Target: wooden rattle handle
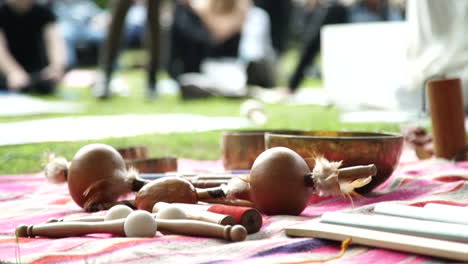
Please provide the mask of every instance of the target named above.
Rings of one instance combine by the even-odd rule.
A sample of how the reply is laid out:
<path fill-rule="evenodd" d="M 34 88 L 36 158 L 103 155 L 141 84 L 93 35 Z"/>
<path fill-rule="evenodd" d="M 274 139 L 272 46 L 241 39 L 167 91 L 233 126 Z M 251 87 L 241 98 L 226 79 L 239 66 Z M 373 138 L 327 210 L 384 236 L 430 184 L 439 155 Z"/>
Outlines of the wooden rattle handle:
<path fill-rule="evenodd" d="M 338 176 L 339 180 L 353 181 L 354 180 L 362 178 L 366 178 L 370 176 L 375 176 L 377 173 L 377 168 L 373 163 L 369 165 L 354 166 L 350 167 L 342 168 L 338 169 L 339 173 Z"/>
<path fill-rule="evenodd" d="M 188 219 L 196 220 L 206 222 L 218 224 L 223 225 L 233 225 L 237 224 L 237 222 L 235 218 L 229 215 L 225 215 L 207 211 L 203 212 L 190 212 L 186 213 Z"/>
<path fill-rule="evenodd" d="M 200 199 L 200 201 L 208 203 L 216 204 L 220 204 L 236 206 L 251 207 L 255 207 L 254 203 L 248 200 L 238 199 Z"/>
<path fill-rule="evenodd" d="M 193 220 L 168 220 L 156 219 L 157 224 L 159 230 L 177 234 L 196 236 L 202 236 L 209 237 L 222 238 L 231 241 L 242 241 L 247 237 L 247 232 L 245 228 L 240 225 L 236 225 L 232 226 L 228 225 L 225 226 L 217 224 L 210 223 Z"/>
<path fill-rule="evenodd" d="M 228 180 L 220 179 L 206 179 L 208 180 L 202 179 L 198 179 L 196 180 L 190 180 L 191 183 L 197 188 L 208 188 L 215 187 L 219 186 L 223 184 L 227 184 L 228 182 Z"/>
<path fill-rule="evenodd" d="M 237 220 L 233 217 L 229 215 L 221 214 L 207 211 L 209 207 L 203 208 L 205 206 L 201 206 L 190 204 L 173 204 L 162 202 L 157 202 L 153 208 L 153 213 L 156 213 L 162 209 L 168 207 L 174 206 L 182 210 L 186 215 L 187 219 L 201 221 L 206 222 L 223 225 L 233 225 L 237 224 Z"/>
<path fill-rule="evenodd" d="M 109 233 L 114 234 L 120 236 L 125 236 L 124 227 L 125 219 L 120 219 L 116 220 L 102 222 L 61 222 L 44 224 L 30 225 L 21 225 L 16 228 L 16 232 L 17 236 L 22 237 L 33 237 L 37 236 L 52 237 L 56 238 L 61 237 L 79 236 L 94 233 Z"/>

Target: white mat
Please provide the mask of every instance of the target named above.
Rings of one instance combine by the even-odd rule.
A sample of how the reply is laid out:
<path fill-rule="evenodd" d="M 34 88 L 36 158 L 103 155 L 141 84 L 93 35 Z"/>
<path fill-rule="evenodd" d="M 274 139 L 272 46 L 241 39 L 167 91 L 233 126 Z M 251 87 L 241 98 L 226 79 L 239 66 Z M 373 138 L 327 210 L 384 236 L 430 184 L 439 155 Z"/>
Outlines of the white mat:
<path fill-rule="evenodd" d="M 194 132 L 198 132 L 221 129 L 236 129 L 249 126 L 250 124 L 246 118 L 230 117 L 209 117 L 196 115 L 176 114 L 166 114 L 164 115 L 131 115 L 97 116 L 66 117 L 8 123 L 0 124 L 0 145 L 8 145 L 56 141 L 70 141 L 93 140 L 112 137 L 125 137 L 153 133 Z"/>
<path fill-rule="evenodd" d="M 18 116 L 38 114 L 51 113 L 75 113 L 83 111 L 83 106 L 81 104 L 65 102 L 57 102 L 47 101 L 29 96 L 25 95 L 13 94 L 0 94 L 0 116 Z"/>
<path fill-rule="evenodd" d="M 372 123 L 377 122 L 396 123 L 400 123 L 413 122 L 425 120 L 427 123 L 427 115 L 424 115 L 421 113 L 414 112 L 396 111 L 370 110 L 366 111 L 359 111 L 345 112 L 340 115 L 341 122 L 352 123 Z"/>
<path fill-rule="evenodd" d="M 343 109 L 357 111 L 369 108 L 394 111 L 399 110 L 403 107 L 414 110 L 414 104 L 404 105 L 402 99 L 410 101 L 414 98 L 402 98 L 399 94 L 401 90 L 407 83 L 407 65 L 406 54 L 408 41 L 407 26 L 406 22 L 374 22 L 372 23 L 365 23 L 330 25 L 324 26 L 321 31 L 322 48 L 321 55 L 323 80 L 324 86 L 333 103 Z M 419 96 L 415 99 L 420 99 L 421 94 L 414 94 Z"/>

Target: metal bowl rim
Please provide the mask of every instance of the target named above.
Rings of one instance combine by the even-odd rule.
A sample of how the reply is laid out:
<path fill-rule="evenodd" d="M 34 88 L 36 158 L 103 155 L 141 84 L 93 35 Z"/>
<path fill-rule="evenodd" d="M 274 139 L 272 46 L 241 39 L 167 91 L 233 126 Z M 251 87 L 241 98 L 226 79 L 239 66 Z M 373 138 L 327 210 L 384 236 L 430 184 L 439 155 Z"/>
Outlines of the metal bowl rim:
<path fill-rule="evenodd" d="M 224 136 L 259 136 L 264 135 L 268 133 L 278 134 L 287 133 L 297 133 L 304 132 L 306 131 L 298 130 L 286 130 L 277 129 L 279 130 L 272 129 L 270 130 L 241 130 L 223 131 L 222 134 Z"/>
<path fill-rule="evenodd" d="M 389 132 L 375 132 L 353 131 L 292 131 L 291 134 L 284 133 L 268 132 L 265 133 L 265 137 L 272 137 L 270 136 L 285 138 L 290 138 L 313 139 L 330 139 L 337 140 L 335 139 L 350 140 L 374 139 L 403 139 L 403 135 L 397 133 Z M 324 133 L 330 132 L 333 133 L 366 134 L 366 136 L 320 136 L 306 135 L 294 134 L 297 133 L 305 133 L 317 132 Z M 373 133 L 376 136 L 372 136 Z"/>

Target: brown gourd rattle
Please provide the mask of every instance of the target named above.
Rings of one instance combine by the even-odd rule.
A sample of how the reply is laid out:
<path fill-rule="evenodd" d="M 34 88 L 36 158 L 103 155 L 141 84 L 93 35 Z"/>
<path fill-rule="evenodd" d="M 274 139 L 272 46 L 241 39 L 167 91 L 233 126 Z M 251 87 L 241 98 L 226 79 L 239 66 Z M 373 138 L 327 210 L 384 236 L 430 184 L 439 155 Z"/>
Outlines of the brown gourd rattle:
<path fill-rule="evenodd" d="M 78 150 L 78 151 L 70 162 L 62 157 L 49 156 L 49 161 L 44 170 L 46 176 L 51 182 L 58 183 L 62 183 L 67 182 L 70 194 L 75 203 L 87 211 L 92 211 L 105 210 L 111 208 L 120 197 L 129 193 L 139 191 L 145 185 L 153 181 L 144 180 L 138 177 L 138 171 L 131 168 L 127 170 L 125 161 L 117 150 L 111 146 L 104 144 L 89 144 Z M 187 202 L 186 198 L 181 199 L 180 197 L 187 197 L 187 191 L 174 191 L 180 188 L 183 190 L 192 185 L 192 182 L 185 181 L 171 180 L 175 177 L 169 177 L 161 180 L 169 189 L 158 189 L 157 192 L 164 192 L 166 199 L 161 201 L 170 202 L 185 202 L 196 203 L 195 197 Z M 120 202 L 133 207 L 144 208 L 148 211 L 151 211 L 152 205 L 147 207 L 144 206 L 145 199 L 139 199 L 143 205 L 137 206 L 133 203 L 129 203 L 124 201 Z M 193 177 L 193 184 L 205 185 L 210 182 L 200 177 Z M 146 191 L 142 191 L 143 196 Z"/>
<path fill-rule="evenodd" d="M 91 144 L 80 149 L 71 162 L 68 170 L 56 170 L 57 166 L 52 166 L 53 169 L 46 170 L 46 175 L 63 175 L 68 176 L 68 184 L 73 200 L 87 210 L 91 211 L 108 209 L 117 204 L 125 203 L 150 212 L 157 202 L 180 203 L 197 203 L 198 201 L 254 206 L 266 214 L 286 214 L 297 215 L 302 212 L 313 193 L 324 196 L 354 195 L 354 189 L 368 184 L 377 171 L 375 165 L 359 166 L 339 169 L 341 162 L 329 162 L 322 157 L 318 157 L 312 173 L 303 158 L 291 149 L 280 147 L 268 149 L 258 156 L 253 165 L 249 176 L 244 178 L 234 177 L 228 184 L 218 187 L 203 189 L 197 189 L 187 180 L 180 177 L 167 177 L 152 181 L 146 181 L 136 178 L 137 173 L 127 171 L 123 160 L 116 150 L 109 146 L 102 144 Z M 135 200 L 131 202 L 125 201 L 117 202 L 119 196 L 132 191 L 137 191 Z"/>
<path fill-rule="evenodd" d="M 70 194 L 75 203 L 87 211 L 93 211 L 93 207 L 97 204 L 116 201 L 119 197 L 137 190 L 135 187 L 135 179 L 138 174 L 136 170 L 127 170 L 125 161 L 115 148 L 105 144 L 90 144 L 80 148 L 71 161 L 69 162 L 64 158 L 51 156 L 48 163 L 45 168 L 45 175 L 51 182 L 58 183 L 67 182 Z"/>
<path fill-rule="evenodd" d="M 322 157 L 316 157 L 315 166 L 311 173 L 309 166 L 299 154 L 289 148 L 281 147 L 269 148 L 259 155 L 252 166 L 250 174 L 246 179 L 238 177 L 227 184 L 219 187 L 211 188 L 206 193 L 211 194 L 213 198 L 225 197 L 228 199 L 232 197 L 239 199 L 246 199 L 252 201 L 256 208 L 265 214 L 270 215 L 286 214 L 291 215 L 299 215 L 305 208 L 312 195 L 316 193 L 320 196 L 343 196 L 358 195 L 353 189 L 364 186 L 370 182 L 377 172 L 376 165 L 354 166 L 340 169 L 341 162 L 330 162 Z"/>
<path fill-rule="evenodd" d="M 375 165 L 357 166 L 339 169 L 341 162 L 330 162 L 322 157 L 318 157 L 312 173 L 303 158 L 293 150 L 283 147 L 276 147 L 267 150 L 258 156 L 253 165 L 249 177 L 243 178 L 233 178 L 228 184 L 218 187 L 203 189 L 197 189 L 186 180 L 172 177 L 156 180 L 144 185 L 136 195 L 135 203 L 138 208 L 149 211 L 158 202 L 164 201 L 174 203 L 196 203 L 200 201 L 212 203 L 221 203 L 254 206 L 263 213 L 270 215 L 281 214 L 298 215 L 304 210 L 312 194 L 316 193 L 321 196 L 349 196 L 355 194 L 354 189 L 368 184 L 377 171 Z"/>

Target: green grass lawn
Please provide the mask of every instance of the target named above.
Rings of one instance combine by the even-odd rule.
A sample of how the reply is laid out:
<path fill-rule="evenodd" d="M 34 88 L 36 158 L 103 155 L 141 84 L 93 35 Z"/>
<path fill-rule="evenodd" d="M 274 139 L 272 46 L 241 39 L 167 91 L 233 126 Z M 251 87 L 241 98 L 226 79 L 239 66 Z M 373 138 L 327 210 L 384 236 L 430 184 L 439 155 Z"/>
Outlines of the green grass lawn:
<path fill-rule="evenodd" d="M 110 138 L 97 141 L 41 143 L 0 147 L 0 174 L 6 174 L 27 173 L 41 170 L 44 153 L 51 152 L 64 156 L 70 159 L 79 148 L 86 144 L 96 142 L 106 143 L 118 147 L 134 145 L 148 145 L 151 156 L 160 156 L 173 155 L 178 157 L 198 159 L 220 159 L 220 136 L 222 131 L 212 131 L 199 133 L 153 134 L 123 138 Z M 90 89 L 82 89 L 61 87 L 58 94 L 47 98 L 47 100 L 69 100 L 85 104 L 85 111 L 76 115 L 107 115 L 130 114 L 183 113 L 199 114 L 211 116 L 240 116 L 240 106 L 243 101 L 235 99 L 213 98 L 201 100 L 183 101 L 177 96 L 164 95 L 154 100 L 146 100 L 144 96 L 144 73 L 140 70 L 128 70 L 117 73 L 130 84 L 131 90 L 130 97 L 114 97 L 110 100 L 104 101 L 98 101 L 91 96 Z M 339 122 L 339 110 L 332 108 L 327 108 L 316 106 L 294 106 L 283 104 L 268 104 L 265 109 L 269 117 L 268 123 L 263 126 L 252 127 L 248 129 L 291 129 L 314 130 L 381 131 L 398 131 L 399 127 L 394 124 L 345 124 Z M 15 121 L 64 116 L 57 114 L 40 115 L 17 117 L 0 117 L 0 122 L 11 122 Z M 320 86 L 321 82 L 317 80 L 308 80 L 302 85 L 311 86 Z"/>

